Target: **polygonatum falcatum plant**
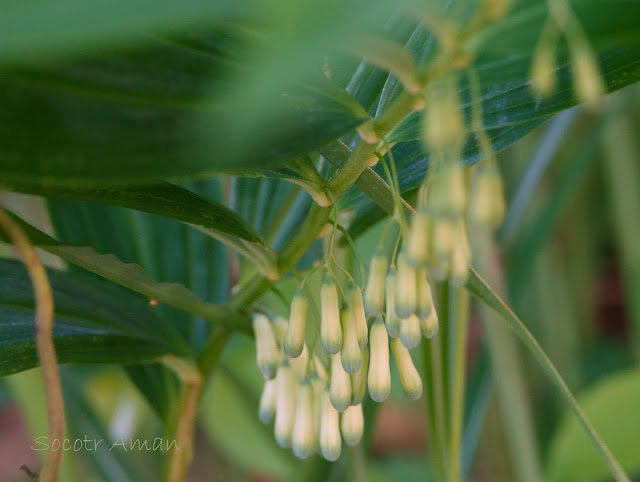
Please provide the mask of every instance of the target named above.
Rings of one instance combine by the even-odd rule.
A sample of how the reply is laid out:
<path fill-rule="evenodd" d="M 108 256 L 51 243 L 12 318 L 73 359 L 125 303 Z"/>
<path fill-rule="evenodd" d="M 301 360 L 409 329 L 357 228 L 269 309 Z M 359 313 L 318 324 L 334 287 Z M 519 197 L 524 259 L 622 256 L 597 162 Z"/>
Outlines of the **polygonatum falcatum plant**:
<path fill-rule="evenodd" d="M 201 2 L 194 0 L 159 5 L 97 1 L 85 5 L 72 1 L 0 7 L 0 189 L 0 231 L 6 247 L 0 262 L 0 375 L 11 375 L 40 365 L 42 383 L 11 377 L 11 393 L 24 404 L 43 386 L 42 405 L 26 410 L 42 457 L 25 460 L 24 473 L 43 480 L 192 480 L 214 480 L 197 472 L 203 450 L 193 438 L 200 425 L 214 446 L 243 473 L 254 471 L 286 479 L 366 479 L 376 412 L 400 390 L 409 403 L 427 406 L 428 469 L 420 477 L 452 482 L 469 478 L 488 397 L 476 389 L 476 369 L 494 372 L 517 480 L 542 480 L 550 474 L 542 468 L 525 393 L 516 351 L 500 351 L 492 323 L 507 322 L 568 404 L 615 480 L 627 480 L 628 459 L 619 461 L 579 407 L 569 387 L 526 325 L 492 289 L 496 231 L 508 233 L 523 207 L 506 202 L 513 174 L 502 177 L 498 153 L 564 110 L 579 104 L 585 117 L 596 118 L 621 107 L 603 96 L 640 78 L 640 4 L 633 0 L 456 0 L 319 2 Z M 491 361 L 475 362 L 470 350 L 470 320 L 476 311 L 485 319 Z M 108 451 L 84 449 L 90 441 L 110 439 Z M 150 455 L 132 454 L 146 436 Z"/>

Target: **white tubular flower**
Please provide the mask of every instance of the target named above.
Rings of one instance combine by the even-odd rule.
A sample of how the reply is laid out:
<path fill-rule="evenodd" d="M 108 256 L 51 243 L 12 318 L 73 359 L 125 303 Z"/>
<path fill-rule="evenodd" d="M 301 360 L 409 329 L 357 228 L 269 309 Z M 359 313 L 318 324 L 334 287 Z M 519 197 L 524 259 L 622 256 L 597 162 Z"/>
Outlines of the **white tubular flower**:
<path fill-rule="evenodd" d="M 408 350 L 398 339 L 391 341 L 391 348 L 397 366 L 401 384 L 405 395 L 412 400 L 416 400 L 421 397 L 423 390 L 422 380 L 413 363 L 412 359 Z"/>
<path fill-rule="evenodd" d="M 438 257 L 448 259 L 452 253 L 455 239 L 455 227 L 453 222 L 451 219 L 444 217 L 440 217 L 435 219 L 433 227 L 433 240 L 432 238 L 434 254 Z"/>
<path fill-rule="evenodd" d="M 356 373 L 360 368 L 362 360 L 360 348 L 358 343 L 356 325 L 356 321 L 351 308 L 345 304 L 341 312 L 342 336 L 343 344 L 340 356 L 343 369 L 349 374 Z"/>
<path fill-rule="evenodd" d="M 274 428 L 274 432 L 277 443 L 283 448 L 287 448 L 291 446 L 295 418 L 296 408 L 297 377 L 293 370 L 285 359 L 282 365 L 278 370 L 276 381 L 276 411 Z"/>
<path fill-rule="evenodd" d="M 281 345 L 283 344 L 286 333 L 288 327 L 289 321 L 288 319 L 282 316 L 276 316 L 273 321 L 272 325 L 278 344 Z"/>
<path fill-rule="evenodd" d="M 320 433 L 321 427 L 322 399 L 327 384 L 327 380 L 320 378 L 316 373 L 312 377 L 311 382 L 313 391 L 314 431 L 316 438 L 314 442 L 317 450 L 318 441 L 318 437 Z"/>
<path fill-rule="evenodd" d="M 332 355 L 331 368 L 330 392 L 331 402 L 337 411 L 342 412 L 350 405 L 351 399 L 351 381 L 348 373 L 343 369 L 340 352 Z"/>
<path fill-rule="evenodd" d="M 396 292 L 397 276 L 395 268 L 391 266 L 386 278 L 386 302 L 385 325 L 389 336 L 395 338 L 400 335 L 400 320 L 396 314 L 395 308 L 396 304 Z"/>
<path fill-rule="evenodd" d="M 370 356 L 368 376 L 368 385 L 369 393 L 372 399 L 377 402 L 383 402 L 389 397 L 391 386 L 391 380 L 389 362 L 389 339 L 386 328 L 378 318 L 371 327 L 370 340 Z"/>
<path fill-rule="evenodd" d="M 419 209 L 413 216 L 406 249 L 409 262 L 416 267 L 425 267 L 429 259 L 429 242 L 431 222 L 431 217 L 424 209 Z"/>
<path fill-rule="evenodd" d="M 302 350 L 301 355 L 296 358 L 289 359 L 289 363 L 294 371 L 300 378 L 305 376 L 307 369 L 308 362 L 309 356 L 309 351 L 305 342 Z"/>
<path fill-rule="evenodd" d="M 406 348 L 411 349 L 415 348 L 420 342 L 421 338 L 421 334 L 420 319 L 415 315 L 413 315 L 408 318 L 401 321 L 401 326 L 400 341 Z"/>
<path fill-rule="evenodd" d="M 369 348 L 365 347 L 361 352 L 362 358 L 361 368 L 355 373 L 351 375 L 351 389 L 352 387 L 351 405 L 361 404 L 364 398 L 367 386 L 367 374 L 369 359 Z"/>
<path fill-rule="evenodd" d="M 283 345 L 284 352 L 291 358 L 295 358 L 299 357 L 303 349 L 305 338 L 305 330 L 308 301 L 306 296 L 302 290 L 298 290 L 291 303 L 290 316 Z"/>
<path fill-rule="evenodd" d="M 430 151 L 441 151 L 449 149 L 455 146 L 464 135 L 464 124 L 459 105 L 456 83 L 453 79 L 447 79 L 445 84 L 438 87 L 429 98 L 426 104 L 425 117 L 424 124 L 427 147 Z"/>
<path fill-rule="evenodd" d="M 465 169 L 460 162 L 452 162 L 451 165 L 446 168 L 447 198 L 447 213 L 454 215 L 459 215 L 463 214 L 467 203 L 467 193 Z"/>
<path fill-rule="evenodd" d="M 433 309 L 428 317 L 420 319 L 420 326 L 423 336 L 427 338 L 431 338 L 435 336 L 438 332 L 439 328 L 438 317 L 437 313 L 435 309 Z"/>
<path fill-rule="evenodd" d="M 462 221 L 459 221 L 457 228 L 457 232 L 455 245 L 451 260 L 451 282 L 456 286 L 463 286 L 466 282 L 468 278 L 469 266 L 471 255 L 467 235 Z"/>
<path fill-rule="evenodd" d="M 397 264 L 397 274 L 395 298 L 395 313 L 401 319 L 407 318 L 416 312 L 417 304 L 417 288 L 416 269 L 411 266 L 408 260 L 406 253 L 402 252 L 398 255 Z"/>
<path fill-rule="evenodd" d="M 362 404 L 349 406 L 346 411 L 341 414 L 341 429 L 344 440 L 347 445 L 352 447 L 356 445 L 361 441 L 364 429 L 364 421 Z"/>
<path fill-rule="evenodd" d="M 583 102 L 590 103 L 594 102 L 606 93 L 606 87 L 600 69 L 598 65 L 598 61 L 592 49 L 583 41 L 582 45 L 579 45 L 570 49 L 571 54 L 570 59 L 573 76 L 575 94 L 578 99 Z"/>
<path fill-rule="evenodd" d="M 340 324 L 340 311 L 337 288 L 334 281 L 327 275 L 321 288 L 321 342 L 325 352 L 332 355 L 338 352 L 342 346 L 342 332 Z"/>
<path fill-rule="evenodd" d="M 389 262 L 387 257 L 382 249 L 378 249 L 372 259 L 370 265 L 369 273 L 364 302 L 366 313 L 371 316 L 375 316 L 381 313 L 384 308 L 385 300 L 385 278 L 388 270 Z"/>
<path fill-rule="evenodd" d="M 256 347 L 256 357 L 257 365 L 263 378 L 267 380 L 274 378 L 281 358 L 273 328 L 267 316 L 261 313 L 256 313 L 253 317 L 253 325 Z"/>
<path fill-rule="evenodd" d="M 324 458 L 330 461 L 335 461 L 340 457 L 341 451 L 341 439 L 339 425 L 339 414 L 332 404 L 330 397 L 329 390 L 323 392 L 322 398 L 320 434 L 319 439 L 321 452 Z"/>
<path fill-rule="evenodd" d="M 417 306 L 417 313 L 416 313 L 421 320 L 428 317 L 434 309 L 431 289 L 427 275 L 427 270 L 423 268 L 418 270 L 417 275 L 417 289 L 418 293 Z"/>
<path fill-rule="evenodd" d="M 316 436 L 314 429 L 314 409 L 313 388 L 309 380 L 305 378 L 300 384 L 297 392 L 295 422 L 294 423 L 292 445 L 292 450 L 297 457 L 303 459 L 308 457 L 314 453 Z"/>
<path fill-rule="evenodd" d="M 347 303 L 351 309 L 356 321 L 356 332 L 359 346 L 361 350 L 368 344 L 368 329 L 362 293 L 359 287 L 350 281 L 347 287 L 346 295 Z"/>
<path fill-rule="evenodd" d="M 266 380 L 265 382 L 261 396 L 259 406 L 259 418 L 262 423 L 266 425 L 272 422 L 274 418 L 276 409 L 276 396 L 277 392 L 276 387 L 276 379 Z"/>

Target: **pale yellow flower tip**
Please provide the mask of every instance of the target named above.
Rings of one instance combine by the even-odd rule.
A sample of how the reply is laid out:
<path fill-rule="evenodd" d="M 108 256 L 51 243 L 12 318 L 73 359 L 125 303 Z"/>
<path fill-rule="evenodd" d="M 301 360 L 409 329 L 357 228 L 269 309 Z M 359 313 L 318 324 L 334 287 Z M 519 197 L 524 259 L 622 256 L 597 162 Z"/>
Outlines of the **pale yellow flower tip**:
<path fill-rule="evenodd" d="M 292 445 L 292 450 L 297 457 L 303 459 L 308 457 L 313 454 L 315 447 L 315 443 L 316 437 L 314 429 L 313 410 L 313 388 L 309 380 L 305 378 L 299 385 L 297 393 L 295 422 L 294 423 Z"/>
<path fill-rule="evenodd" d="M 396 294 L 397 275 L 395 267 L 391 267 L 388 272 L 386 279 L 386 301 L 385 324 L 389 336 L 395 338 L 400 336 L 400 320 L 395 311 L 396 301 Z"/>
<path fill-rule="evenodd" d="M 397 273 L 395 299 L 395 313 L 401 319 L 407 318 L 416 312 L 417 304 L 417 286 L 416 269 L 410 264 L 406 253 L 402 252 L 398 255 L 397 264 Z"/>
<path fill-rule="evenodd" d="M 253 328 L 255 337 L 256 349 L 256 359 L 258 368 L 263 378 L 266 380 L 272 379 L 276 374 L 280 360 L 280 354 L 276 340 L 276 337 L 272 326 L 267 316 L 261 313 L 256 313 L 253 317 Z"/>
<path fill-rule="evenodd" d="M 287 448 L 291 446 L 295 418 L 296 406 L 297 377 L 292 369 L 285 360 L 283 364 L 278 370 L 276 381 L 276 409 L 274 429 L 275 438 L 280 447 Z"/>
<path fill-rule="evenodd" d="M 377 402 L 383 402 L 389 397 L 391 386 L 391 380 L 389 362 L 389 337 L 385 326 L 378 318 L 371 327 L 370 340 L 370 355 L 368 377 L 368 385 L 369 393 L 372 399 Z"/>
<path fill-rule="evenodd" d="M 334 281 L 327 275 L 321 288 L 321 340 L 322 346 L 325 352 L 332 355 L 338 352 L 342 346 L 342 332 L 340 324 L 340 311 L 337 288 Z"/>
<path fill-rule="evenodd" d="M 303 291 L 298 290 L 291 303 L 290 316 L 289 321 L 284 340 L 283 347 L 285 354 L 291 358 L 296 358 L 300 356 L 304 347 L 306 318 L 308 302 L 306 296 Z"/>
<path fill-rule="evenodd" d="M 321 419 L 319 440 L 321 452 L 324 458 L 330 461 L 336 461 L 340 456 L 342 443 L 339 426 L 339 413 L 331 403 L 329 391 L 325 390 L 322 397 Z"/>
<path fill-rule="evenodd" d="M 426 269 L 420 269 L 417 273 L 417 288 L 418 292 L 417 309 L 417 314 L 420 319 L 428 317 L 433 309 L 434 309 L 431 288 L 428 279 Z"/>
<path fill-rule="evenodd" d="M 344 411 L 350 404 L 351 400 L 351 381 L 349 375 L 344 369 L 342 365 L 340 351 L 332 356 L 331 365 L 330 395 L 333 406 L 340 412 Z"/>
<path fill-rule="evenodd" d="M 441 217 L 434 220 L 433 231 L 433 237 L 432 241 L 434 254 L 441 258 L 448 258 L 452 253 L 456 235 L 454 223 L 451 219 L 445 217 Z"/>
<path fill-rule="evenodd" d="M 356 405 L 362 403 L 366 392 L 367 384 L 367 374 L 369 359 L 369 348 L 366 347 L 361 351 L 362 361 L 360 369 L 355 373 L 350 376 L 351 380 L 352 394 L 351 401 L 351 405 Z"/>
<path fill-rule="evenodd" d="M 555 89 L 557 85 L 556 56 L 556 48 L 554 44 L 547 43 L 539 45 L 534 54 L 530 71 L 531 85 L 534 92 L 539 95 L 544 96 L 550 95 Z"/>
<path fill-rule="evenodd" d="M 594 102 L 606 93 L 606 87 L 599 68 L 597 59 L 593 51 L 587 45 L 583 45 L 571 49 L 571 64 L 575 93 L 577 98 L 583 102 L 590 103 Z"/>
<path fill-rule="evenodd" d="M 360 348 L 358 342 L 356 328 L 356 321 L 351 309 L 349 306 L 345 305 L 341 311 L 341 318 L 343 345 L 340 354 L 341 361 L 343 369 L 349 374 L 356 373 L 360 368 L 362 360 Z"/>
<path fill-rule="evenodd" d="M 379 249 L 374 255 L 371 261 L 370 266 L 367 285 L 365 292 L 364 306 L 368 315 L 375 316 L 381 313 L 384 308 L 385 300 L 385 279 L 389 264 L 388 259 L 383 250 Z"/>
<path fill-rule="evenodd" d="M 431 216 L 424 210 L 418 210 L 413 216 L 408 238 L 406 250 L 409 261 L 414 267 L 421 267 L 427 264 L 429 257 L 429 241 L 431 222 Z"/>
<path fill-rule="evenodd" d="M 368 328 L 362 293 L 359 287 L 350 281 L 348 284 L 346 292 L 346 299 L 347 303 L 351 309 L 356 321 L 356 332 L 359 346 L 361 350 L 368 344 Z"/>
<path fill-rule="evenodd" d="M 260 421 L 266 425 L 272 422 L 274 418 L 276 409 L 276 396 L 277 392 L 276 387 L 276 379 L 266 380 L 265 382 L 261 396 L 259 406 L 259 413 L 258 413 Z"/>
<path fill-rule="evenodd" d="M 352 447 L 356 445 L 361 441 L 364 429 L 364 421 L 362 405 L 358 404 L 359 405 L 353 405 L 347 408 L 341 415 L 341 425 L 342 435 L 346 444 Z"/>
<path fill-rule="evenodd" d="M 436 311 L 434 307 L 428 317 L 420 319 L 420 323 L 421 329 L 423 336 L 427 338 L 431 338 L 435 336 L 438 332 L 439 329 L 438 316 Z"/>
<path fill-rule="evenodd" d="M 410 317 L 401 321 L 401 326 L 400 341 L 406 348 L 411 349 L 415 348 L 420 342 L 422 337 L 421 335 L 420 322 L 417 315 L 411 315 Z"/>
<path fill-rule="evenodd" d="M 396 364 L 398 369 L 401 385 L 406 396 L 412 400 L 416 400 L 421 397 L 423 391 L 423 387 L 421 378 L 415 367 L 409 352 L 407 348 L 398 340 L 391 340 L 391 347 Z"/>
<path fill-rule="evenodd" d="M 464 285 L 468 278 L 469 266 L 471 255 L 467 234 L 462 222 L 460 222 L 457 228 L 457 234 L 453 252 L 451 258 L 451 280 L 452 284 L 459 287 Z"/>

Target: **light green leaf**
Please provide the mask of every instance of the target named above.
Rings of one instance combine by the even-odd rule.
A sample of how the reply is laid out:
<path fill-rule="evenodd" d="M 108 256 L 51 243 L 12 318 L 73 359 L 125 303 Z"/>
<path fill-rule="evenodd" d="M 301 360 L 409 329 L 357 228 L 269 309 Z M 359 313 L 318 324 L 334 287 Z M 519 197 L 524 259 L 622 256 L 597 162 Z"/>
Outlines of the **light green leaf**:
<path fill-rule="evenodd" d="M 640 403 L 640 373 L 636 369 L 611 375 L 589 388 L 577 397 L 586 415 L 591 421 L 628 473 L 635 474 L 640 473 L 640 454 L 637 437 L 640 432 L 640 419 L 637 414 Z M 562 420 L 551 442 L 547 472 L 547 481 L 602 480 L 608 478 L 608 469 L 603 460 L 597 456 L 597 451 L 574 417 L 567 415 Z"/>

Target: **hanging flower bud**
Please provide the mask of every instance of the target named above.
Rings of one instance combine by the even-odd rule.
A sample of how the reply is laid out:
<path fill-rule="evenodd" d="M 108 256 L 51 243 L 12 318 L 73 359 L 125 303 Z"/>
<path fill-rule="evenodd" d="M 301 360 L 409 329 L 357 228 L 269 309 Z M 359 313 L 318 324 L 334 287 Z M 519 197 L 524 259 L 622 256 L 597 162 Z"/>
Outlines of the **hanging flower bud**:
<path fill-rule="evenodd" d="M 266 425 L 272 422 L 275 415 L 276 405 L 276 396 L 277 392 L 276 387 L 276 379 L 266 380 L 265 382 L 259 404 L 259 420 Z"/>
<path fill-rule="evenodd" d="M 440 151 L 450 149 L 460 142 L 464 134 L 464 125 L 462 115 L 460 110 L 456 84 L 455 79 L 451 78 L 445 81 L 445 83 L 430 96 L 426 103 L 424 126 L 425 130 L 425 138 L 428 151 Z"/>
<path fill-rule="evenodd" d="M 421 269 L 417 271 L 417 289 L 418 293 L 417 306 L 417 314 L 420 319 L 428 317 L 434 308 L 430 284 L 429 283 L 426 269 Z"/>
<path fill-rule="evenodd" d="M 385 278 L 389 265 L 388 259 L 383 250 L 378 249 L 371 260 L 367 286 L 365 292 L 365 297 L 364 301 L 366 313 L 371 316 L 377 316 L 384 309 L 385 297 Z"/>
<path fill-rule="evenodd" d="M 342 348 L 342 332 L 340 324 L 340 313 L 337 288 L 334 281 L 327 275 L 321 288 L 321 340 L 324 351 L 329 354 L 335 354 Z"/>
<path fill-rule="evenodd" d="M 285 359 L 282 365 L 278 370 L 276 380 L 276 411 L 274 429 L 275 437 L 278 444 L 284 448 L 289 448 L 291 444 L 295 419 L 296 405 L 297 377 Z"/>
<path fill-rule="evenodd" d="M 362 294 L 360 288 L 350 281 L 348 284 L 346 292 L 346 300 L 355 318 L 356 324 L 356 333 L 358 341 L 358 344 L 361 350 L 368 344 L 368 329 Z"/>
<path fill-rule="evenodd" d="M 451 282 L 456 286 L 463 286 L 466 282 L 468 278 L 469 265 L 471 254 L 465 227 L 460 220 L 457 227 L 457 232 L 455 245 L 451 260 Z"/>
<path fill-rule="evenodd" d="M 433 248 L 434 254 L 438 257 L 447 259 L 451 254 L 454 246 L 455 236 L 454 222 L 447 217 L 440 217 L 435 220 L 433 228 Z"/>
<path fill-rule="evenodd" d="M 315 442 L 316 436 L 314 431 L 313 414 L 313 389 L 309 380 L 305 378 L 301 382 L 298 388 L 297 394 L 295 419 L 293 431 L 292 448 L 295 455 L 299 458 L 303 459 L 312 455 L 315 448 Z"/>
<path fill-rule="evenodd" d="M 400 335 L 400 319 L 396 314 L 396 295 L 397 275 L 395 267 L 391 267 L 386 278 L 386 302 L 385 325 L 389 336 L 395 338 Z"/>
<path fill-rule="evenodd" d="M 322 399 L 320 433 L 320 447 L 323 457 L 330 461 L 334 461 L 338 459 L 341 453 L 341 438 L 339 426 L 339 414 L 332 404 L 329 390 L 324 389 Z"/>
<path fill-rule="evenodd" d="M 579 101 L 589 103 L 594 102 L 606 93 L 606 87 L 599 68 L 597 59 L 593 51 L 586 44 L 586 40 L 582 40 L 577 46 L 571 48 L 571 55 L 570 59 L 574 86 L 575 94 Z"/>
<path fill-rule="evenodd" d="M 531 84 L 534 92 L 542 96 L 549 96 L 555 89 L 557 84 L 556 63 L 556 50 L 554 45 L 548 44 L 537 48 L 534 54 L 530 72 Z"/>
<path fill-rule="evenodd" d="M 402 345 L 409 349 L 413 349 L 415 347 L 420 343 L 421 339 L 421 335 L 420 322 L 418 317 L 415 314 L 401 321 L 401 327 L 400 338 Z"/>
<path fill-rule="evenodd" d="M 299 357 L 303 349 L 305 338 L 305 331 L 307 307 L 308 303 L 307 298 L 303 291 L 300 288 L 293 299 L 291 305 L 289 321 L 283 345 L 284 352 L 291 358 L 295 358 Z"/>
<path fill-rule="evenodd" d="M 391 341 L 391 348 L 397 366 L 401 384 L 405 395 L 412 400 L 416 400 L 421 397 L 423 390 L 422 380 L 414 365 L 413 361 L 408 350 L 398 339 Z"/>
<path fill-rule="evenodd" d="M 466 207 L 467 199 L 467 191 L 465 171 L 463 165 L 459 162 L 449 162 L 449 164 L 445 170 L 445 180 L 447 188 L 447 213 L 451 215 L 462 215 Z"/>
<path fill-rule="evenodd" d="M 407 318 L 416 312 L 417 304 L 417 290 L 416 269 L 412 267 L 408 260 L 406 253 L 402 252 L 398 255 L 397 264 L 397 278 L 395 298 L 395 313 L 401 319 Z"/>
<path fill-rule="evenodd" d="M 274 332 L 276 336 L 276 339 L 279 345 L 283 344 L 288 326 L 289 320 L 281 316 L 276 316 L 274 319 L 272 324 Z"/>
<path fill-rule="evenodd" d="M 360 348 L 358 342 L 356 330 L 356 321 L 351 309 L 348 305 L 344 305 L 341 311 L 342 336 L 343 342 L 342 349 L 340 353 L 341 362 L 345 371 L 350 374 L 356 373 L 359 369 L 362 361 Z"/>
<path fill-rule="evenodd" d="M 256 313 L 253 317 L 253 324 L 256 346 L 256 359 L 259 370 L 265 380 L 275 377 L 280 360 L 280 354 L 278 348 L 274 331 L 272 326 L 267 316 L 261 313 Z"/>
<path fill-rule="evenodd" d="M 386 400 L 390 394 L 391 384 L 389 361 L 389 338 L 384 325 L 378 318 L 371 327 L 370 340 L 370 356 L 368 376 L 368 383 L 369 393 L 372 399 L 377 402 L 382 402 Z"/>
<path fill-rule="evenodd" d="M 356 405 L 362 403 L 366 391 L 367 383 L 367 372 L 369 360 L 369 348 L 366 347 L 361 351 L 362 361 L 360 369 L 355 373 L 350 376 L 351 380 L 352 393 L 351 400 L 351 405 Z"/>
<path fill-rule="evenodd" d="M 317 450 L 318 441 L 318 437 L 320 433 L 321 426 L 322 400 L 323 394 L 327 385 L 327 381 L 319 377 L 317 373 L 312 374 L 311 382 L 313 391 L 313 400 L 314 422 L 313 426 L 316 437 L 314 443 Z"/>
<path fill-rule="evenodd" d="M 303 349 L 301 353 L 297 358 L 293 358 L 289 359 L 289 363 L 292 368 L 296 374 L 300 377 L 302 377 L 306 375 L 309 356 L 309 351 L 305 342 L 303 345 Z"/>
<path fill-rule="evenodd" d="M 351 382 L 349 374 L 343 369 L 340 351 L 332 356 L 331 365 L 331 372 L 330 389 L 331 401 L 336 410 L 340 412 L 344 411 L 350 404 L 351 400 Z"/>
<path fill-rule="evenodd" d="M 423 336 L 427 338 L 431 338 L 437 334 L 439 329 L 438 318 L 437 312 L 434 307 L 428 317 L 420 319 L 420 325 Z"/>
<path fill-rule="evenodd" d="M 406 250 L 409 261 L 414 267 L 421 267 L 426 265 L 429 259 L 429 241 L 431 222 L 431 216 L 423 209 L 419 209 L 412 218 L 412 222 L 407 241 L 407 246 Z"/>
<path fill-rule="evenodd" d="M 472 202 L 470 206 L 469 218 L 473 222 L 480 225 L 494 227 L 500 224 L 503 219 L 505 211 L 505 207 L 502 181 L 497 168 L 489 167 L 479 169 L 475 177 Z"/>
<path fill-rule="evenodd" d="M 352 447 L 356 445 L 361 441 L 364 429 L 364 421 L 362 405 L 358 404 L 359 405 L 353 405 L 349 407 L 342 413 L 341 420 L 341 426 L 342 434 L 346 444 Z"/>

